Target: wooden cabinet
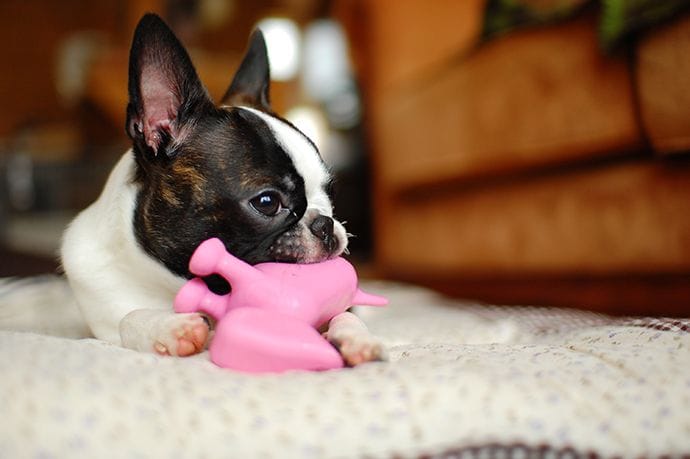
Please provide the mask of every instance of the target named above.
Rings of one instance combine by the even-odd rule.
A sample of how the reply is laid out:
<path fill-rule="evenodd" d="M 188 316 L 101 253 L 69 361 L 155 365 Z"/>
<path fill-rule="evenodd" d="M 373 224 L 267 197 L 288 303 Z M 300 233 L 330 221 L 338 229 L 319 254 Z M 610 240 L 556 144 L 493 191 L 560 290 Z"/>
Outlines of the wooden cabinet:
<path fill-rule="evenodd" d="M 619 313 L 690 314 L 690 160 L 684 155 L 673 161 L 661 158 L 654 149 L 690 151 L 690 103 L 685 104 L 690 69 L 683 56 L 690 56 L 690 21 L 683 18 L 650 34 L 629 53 L 603 54 L 597 43 L 596 12 L 590 11 L 558 24 L 520 30 L 476 47 L 484 4 L 479 1 L 422 3 L 404 0 L 399 2 L 357 2 L 358 21 L 348 21 L 366 97 L 375 192 L 374 201 L 376 264 L 389 277 L 425 283 L 459 295 L 509 303 L 535 303 L 584 307 Z"/>

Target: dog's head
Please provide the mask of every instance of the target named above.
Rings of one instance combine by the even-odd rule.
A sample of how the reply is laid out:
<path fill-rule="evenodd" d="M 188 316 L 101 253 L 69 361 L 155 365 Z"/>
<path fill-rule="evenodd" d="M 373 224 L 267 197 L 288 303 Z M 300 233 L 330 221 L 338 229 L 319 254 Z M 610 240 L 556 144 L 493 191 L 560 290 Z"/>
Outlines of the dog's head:
<path fill-rule="evenodd" d="M 329 193 L 331 177 L 315 145 L 303 133 L 273 112 L 269 102 L 269 69 L 265 43 L 260 30 L 253 34 L 246 54 L 227 92 L 219 105 L 214 104 L 200 81 L 187 53 L 175 36 L 159 17 L 150 14 L 143 17 L 136 29 L 130 54 L 129 75 L 129 99 L 126 130 L 132 141 L 137 167 L 135 180 L 140 189 L 133 223 L 137 240 L 146 251 L 178 275 L 188 275 L 187 264 L 192 252 L 199 243 L 210 237 L 219 237 L 230 252 L 250 263 L 277 261 L 307 263 L 320 261 L 339 255 L 347 247 L 347 236 L 343 225 L 334 219 Z"/>

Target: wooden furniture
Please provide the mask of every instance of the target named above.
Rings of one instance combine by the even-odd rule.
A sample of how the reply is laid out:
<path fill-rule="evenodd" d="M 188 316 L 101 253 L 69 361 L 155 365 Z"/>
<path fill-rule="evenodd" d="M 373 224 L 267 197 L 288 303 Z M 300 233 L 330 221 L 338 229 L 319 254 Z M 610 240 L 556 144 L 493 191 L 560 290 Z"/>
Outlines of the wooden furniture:
<path fill-rule="evenodd" d="M 423 5 L 412 0 L 361 2 L 344 9 L 367 102 L 375 192 L 375 257 L 378 268 L 389 277 L 425 283 L 455 294 L 494 302 L 547 304 L 591 308 L 612 313 L 690 314 L 690 158 L 679 153 L 690 151 L 690 62 L 690 18 L 682 17 L 642 38 L 630 54 L 606 55 L 599 49 L 596 33 L 596 12 L 591 11 L 557 25 L 524 29 L 476 47 L 483 14 L 484 1 L 440 1 Z"/>

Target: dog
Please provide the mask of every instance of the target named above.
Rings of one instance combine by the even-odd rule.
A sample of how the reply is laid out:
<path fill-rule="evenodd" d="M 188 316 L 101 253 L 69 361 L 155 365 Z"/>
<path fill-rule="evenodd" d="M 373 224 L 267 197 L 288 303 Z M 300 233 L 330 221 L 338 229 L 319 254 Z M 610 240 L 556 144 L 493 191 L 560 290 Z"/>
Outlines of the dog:
<path fill-rule="evenodd" d="M 130 53 L 126 131 L 133 144 L 113 169 L 99 198 L 73 220 L 65 231 L 60 255 L 69 289 L 65 289 L 60 278 L 33 284 L 31 298 L 37 309 L 22 308 L 20 318 L 4 313 L 5 321 L 23 329 L 51 330 L 51 322 L 60 323 L 63 334 L 79 335 L 83 329 L 99 339 L 137 350 L 175 356 L 187 356 L 203 351 L 211 334 L 209 320 L 198 314 L 175 314 L 172 309 L 174 295 L 191 275 L 187 265 L 196 246 L 212 236 L 221 239 L 229 252 L 251 264 L 270 261 L 311 264 L 341 255 L 347 249 L 348 235 L 342 223 L 335 219 L 329 193 L 332 178 L 314 143 L 303 133 L 272 110 L 269 97 L 269 66 L 265 42 L 260 29 L 252 33 L 246 53 L 221 103 L 215 105 L 202 84 L 186 50 L 163 20 L 155 14 L 146 14 L 136 27 Z M 347 312 L 333 318 L 325 335 L 349 365 L 385 358 L 383 347 L 356 316 Z M 60 313 L 55 301 L 36 292 L 60 291 L 60 302 L 77 307 Z M 23 289 L 15 289 L 13 295 L 1 294 L 11 288 L 6 284 L 0 288 L 0 304 L 10 296 L 21 301 Z M 83 318 L 83 325 L 64 325 L 64 317 Z"/>

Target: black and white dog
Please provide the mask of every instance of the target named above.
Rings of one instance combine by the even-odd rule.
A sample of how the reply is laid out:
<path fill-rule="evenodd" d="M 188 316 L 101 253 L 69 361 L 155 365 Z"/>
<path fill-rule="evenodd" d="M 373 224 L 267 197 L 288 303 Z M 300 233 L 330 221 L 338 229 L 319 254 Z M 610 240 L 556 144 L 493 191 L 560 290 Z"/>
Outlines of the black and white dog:
<path fill-rule="evenodd" d="M 66 317 L 80 317 L 94 337 L 137 350 L 182 356 L 201 352 L 209 336 L 209 324 L 200 314 L 175 314 L 172 309 L 173 297 L 189 275 L 187 264 L 197 244 L 210 237 L 219 237 L 230 252 L 250 263 L 277 261 L 304 263 L 316 262 L 340 255 L 346 249 L 348 236 L 342 224 L 334 219 L 328 191 L 331 177 L 314 144 L 300 131 L 273 112 L 269 103 L 269 66 L 262 32 L 253 33 L 246 55 L 220 105 L 214 104 L 200 80 L 185 49 L 164 22 L 154 14 L 144 15 L 134 34 L 129 66 L 129 99 L 126 129 L 133 144 L 113 170 L 100 197 L 71 223 L 64 236 L 61 254 L 69 289 L 52 280 L 0 296 L 0 327 L 51 331 L 51 321 L 64 324 Z M 382 346 L 350 312 L 333 318 L 326 335 L 350 365 L 382 358 Z M 52 303 L 57 301 L 77 306 L 68 311 Z M 57 300 L 39 292 L 61 291 Z M 2 305 L 9 301 L 20 305 L 25 300 L 24 306 Z M 26 301 L 35 303 L 35 311 Z"/>

